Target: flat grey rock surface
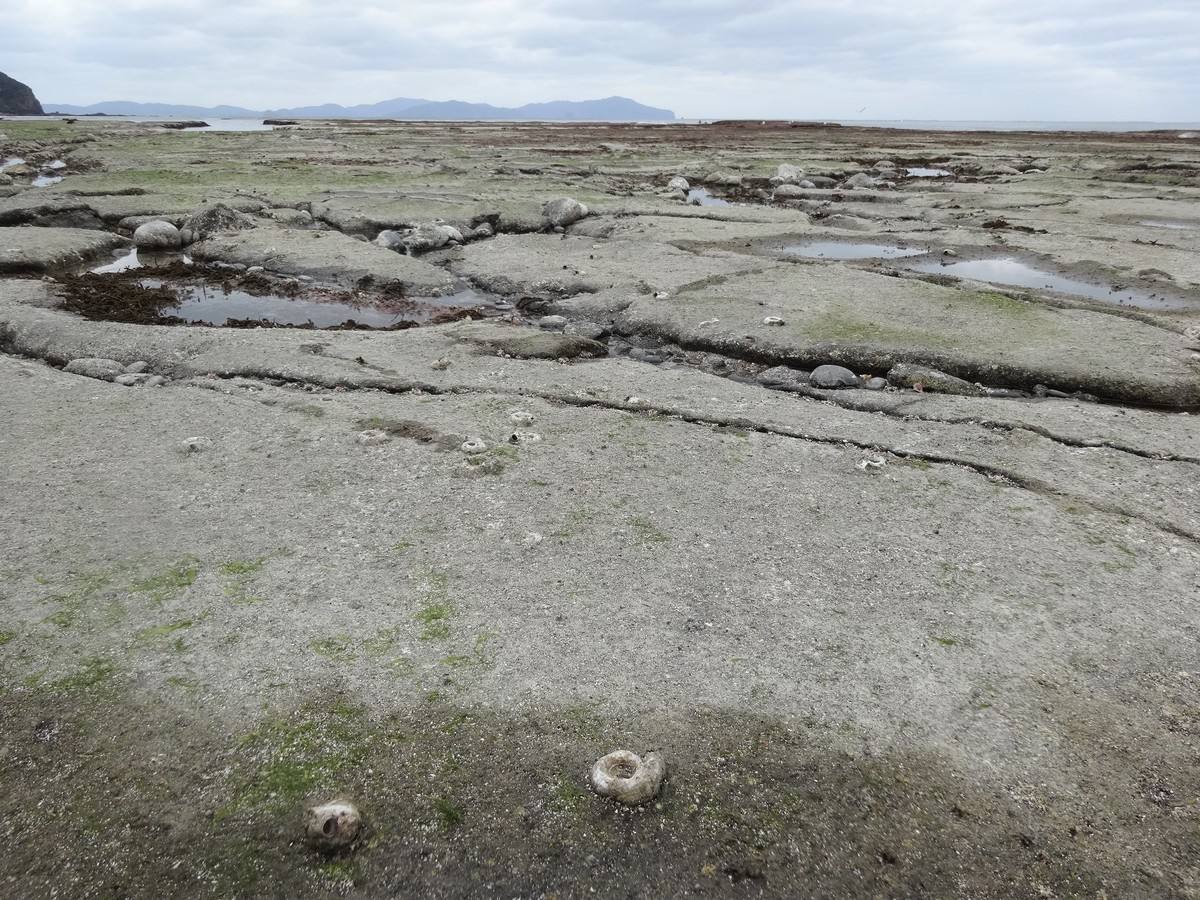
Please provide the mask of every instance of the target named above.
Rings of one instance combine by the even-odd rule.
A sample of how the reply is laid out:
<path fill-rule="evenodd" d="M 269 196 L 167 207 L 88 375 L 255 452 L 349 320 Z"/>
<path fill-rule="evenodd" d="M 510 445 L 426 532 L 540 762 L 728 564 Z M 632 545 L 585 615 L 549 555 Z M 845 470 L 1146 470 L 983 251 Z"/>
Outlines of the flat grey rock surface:
<path fill-rule="evenodd" d="M 38 809 L 10 833 L 0 873 L 32 897 L 99 895 L 101 881 L 129 897 L 572 896 L 586 883 L 601 896 L 1195 896 L 1199 798 L 1197 576 L 1200 571 L 1200 367 L 1196 312 L 1124 310 L 1036 289 L 922 280 L 893 261 L 830 262 L 791 259 L 779 249 L 801 237 L 831 237 L 821 218 L 846 214 L 869 224 L 871 242 L 922 239 L 961 251 L 1051 253 L 1080 278 L 1107 259 L 1130 281 L 1195 297 L 1196 232 L 1131 224 L 1135 221 L 1196 222 L 1194 185 L 1123 182 L 1124 150 L 1019 135 L 989 136 L 984 149 L 997 164 L 1051 154 L 1062 165 L 1039 175 L 974 176 L 961 166 L 954 182 L 853 193 L 819 210 L 751 204 L 783 161 L 843 182 L 859 156 L 955 165 L 958 136 L 799 129 L 663 131 L 638 154 L 594 149 L 609 138 L 642 139 L 622 126 L 425 125 L 415 134 L 385 124 L 246 134 L 223 153 L 284 159 L 304 146 L 311 168 L 266 167 L 244 184 L 214 162 L 203 192 L 185 178 L 161 186 L 163 213 L 227 197 L 311 210 L 321 229 L 301 215 L 201 241 L 189 254 L 321 284 L 402 281 L 412 297 L 472 286 L 487 309 L 400 331 L 188 327 L 87 320 L 60 307 L 70 281 L 53 267 L 72 252 L 102 263 L 128 235 L 48 227 L 0 228 L 0 253 L 45 232 L 44 268 L 0 279 L 0 773 L 14 809 Z M 436 219 L 462 221 L 574 196 L 590 210 L 563 235 L 515 229 L 414 258 L 343 234 Z M 128 187 L 124 166 L 199 138 L 100 121 L 84 165 L 59 186 L 96 193 Z M 662 753 L 667 781 L 650 803 L 630 811 L 591 793 L 586 776 L 597 759 L 618 748 Z M 819 390 L 806 375 L 822 363 L 882 377 L 897 363 L 930 367 L 1015 397 L 960 396 L 927 389 Z M 364 830 L 350 855 L 325 857 L 304 845 L 303 810 L 343 799 L 361 810 Z M 668 179 L 734 168 L 743 181 L 726 208 L 659 199 Z M 450 145 L 462 152 L 462 173 L 419 162 Z M 982 227 L 997 217 L 1056 235 Z M 386 148 L 395 197 L 374 178 Z M 569 333 L 537 328 L 544 316 L 564 316 Z M 1170 230 L 1170 253 L 1140 242 Z"/>

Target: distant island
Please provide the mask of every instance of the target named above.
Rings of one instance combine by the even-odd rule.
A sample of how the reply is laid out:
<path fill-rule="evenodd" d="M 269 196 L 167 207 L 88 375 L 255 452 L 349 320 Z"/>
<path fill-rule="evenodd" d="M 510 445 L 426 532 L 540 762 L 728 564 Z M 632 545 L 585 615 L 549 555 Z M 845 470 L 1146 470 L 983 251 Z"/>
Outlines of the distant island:
<path fill-rule="evenodd" d="M 495 107 L 489 104 L 458 101 L 433 101 L 411 98 L 396 98 L 372 104 L 363 104 L 346 107 L 336 104 L 269 110 L 254 110 L 228 105 L 209 107 L 127 101 L 110 101 L 84 106 L 61 103 L 42 103 L 49 114 L 207 118 L 371 119 L 376 118 L 430 120 L 543 120 L 566 121 L 674 121 L 674 111 L 646 106 L 628 98 L 613 96 L 597 100 L 532 103 L 516 108 Z"/>

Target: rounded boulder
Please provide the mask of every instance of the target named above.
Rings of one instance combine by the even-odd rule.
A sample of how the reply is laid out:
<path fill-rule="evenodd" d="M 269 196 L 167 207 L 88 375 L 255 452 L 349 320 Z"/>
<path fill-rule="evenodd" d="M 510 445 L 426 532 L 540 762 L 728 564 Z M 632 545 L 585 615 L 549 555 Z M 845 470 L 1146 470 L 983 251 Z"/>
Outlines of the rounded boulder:
<path fill-rule="evenodd" d="M 136 229 L 133 236 L 134 242 L 138 249 L 151 250 L 178 250 L 182 245 L 182 239 L 179 229 L 168 221 L 151 221 L 143 224 Z"/>

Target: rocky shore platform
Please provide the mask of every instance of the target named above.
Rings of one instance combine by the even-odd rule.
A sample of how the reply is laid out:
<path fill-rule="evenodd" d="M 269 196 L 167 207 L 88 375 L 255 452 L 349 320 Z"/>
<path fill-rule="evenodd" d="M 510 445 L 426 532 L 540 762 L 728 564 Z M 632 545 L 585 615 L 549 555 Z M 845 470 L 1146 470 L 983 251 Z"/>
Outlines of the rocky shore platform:
<path fill-rule="evenodd" d="M 170 130 L 141 122 L 0 121 L 0 775 L 8 801 L 0 884 L 19 897 L 1200 897 L 1200 140 L 1195 133 L 949 133 L 749 121 L 697 125 L 315 122 L 250 132 Z M 667 777 L 650 800 L 628 808 L 591 790 L 591 766 L 617 748 L 651 756 Z M 347 306 L 340 327 L 284 327 L 266 300 Z M 334 802 L 356 806 L 355 832 L 314 828 L 308 809 Z M 188 309 L 237 292 L 240 313 L 195 325 Z M 363 327 L 369 310 L 398 317 L 386 327 Z"/>

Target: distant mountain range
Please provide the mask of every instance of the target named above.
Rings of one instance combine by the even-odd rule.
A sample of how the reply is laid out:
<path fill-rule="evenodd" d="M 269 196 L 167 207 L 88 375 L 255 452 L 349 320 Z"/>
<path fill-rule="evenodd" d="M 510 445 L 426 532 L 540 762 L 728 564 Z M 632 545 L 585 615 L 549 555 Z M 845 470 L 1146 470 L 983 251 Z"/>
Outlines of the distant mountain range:
<path fill-rule="evenodd" d="M 381 118 L 433 120 L 540 120 L 597 121 L 671 121 L 675 119 L 674 111 L 646 106 L 624 97 L 614 96 L 599 100 L 534 103 L 515 108 L 496 107 L 489 104 L 402 98 L 345 107 L 335 104 L 272 110 L 254 110 L 226 105 L 207 107 L 127 101 L 109 101 L 86 106 L 58 103 L 42 103 L 43 108 L 51 114 L 206 118 L 277 118 L 310 119 L 349 118 L 358 119 Z"/>

